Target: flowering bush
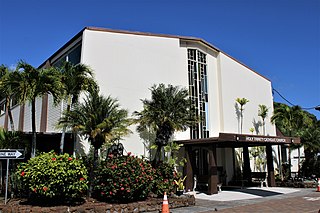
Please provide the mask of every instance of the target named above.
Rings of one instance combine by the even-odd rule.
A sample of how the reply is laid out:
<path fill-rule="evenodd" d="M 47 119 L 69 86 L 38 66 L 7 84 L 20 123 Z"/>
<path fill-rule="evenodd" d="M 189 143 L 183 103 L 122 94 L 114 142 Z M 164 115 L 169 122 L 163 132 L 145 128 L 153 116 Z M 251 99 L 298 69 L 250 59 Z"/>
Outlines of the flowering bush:
<path fill-rule="evenodd" d="M 52 152 L 40 154 L 36 157 L 30 159 L 27 163 L 23 163 L 19 165 L 16 174 L 22 185 L 28 190 L 32 197 L 43 198 L 57 198 L 62 201 L 66 199 L 73 199 L 80 198 L 88 188 L 87 171 L 81 160 L 73 158 L 67 154 L 61 155 L 57 155 Z"/>
<path fill-rule="evenodd" d="M 175 188 L 175 184 L 174 180 L 176 179 L 176 174 L 174 170 L 174 166 L 170 164 L 164 162 L 160 162 L 159 164 L 154 167 L 156 167 L 155 182 L 152 191 L 153 192 L 157 195 L 161 197 L 164 193 L 165 192 L 168 194 L 174 193 Z"/>
<path fill-rule="evenodd" d="M 131 156 L 130 151 L 127 156 L 122 156 L 116 157 L 110 154 L 105 161 L 102 161 L 96 172 L 95 176 L 94 187 L 94 196 L 99 199 L 110 202 L 125 203 L 132 201 L 145 199 L 148 195 L 152 187 L 153 183 L 154 170 L 151 165 L 143 159 L 137 157 Z"/>

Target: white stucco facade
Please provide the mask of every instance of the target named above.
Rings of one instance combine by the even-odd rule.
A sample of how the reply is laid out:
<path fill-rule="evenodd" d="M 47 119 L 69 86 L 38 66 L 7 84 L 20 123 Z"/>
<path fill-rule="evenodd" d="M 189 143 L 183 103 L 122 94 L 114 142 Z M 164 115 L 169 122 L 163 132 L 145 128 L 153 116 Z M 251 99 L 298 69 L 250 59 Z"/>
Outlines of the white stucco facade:
<path fill-rule="evenodd" d="M 258 125 L 261 119 L 258 115 L 258 104 L 264 104 L 270 109 L 266 121 L 266 135 L 276 136 L 275 127 L 270 121 L 273 110 L 273 102 L 271 82 L 267 79 L 201 39 L 195 38 L 120 31 L 96 28 L 85 28 L 52 56 L 48 60 L 52 65 L 76 46 L 81 44 L 81 53 L 80 62 L 89 66 L 93 69 L 102 94 L 111 96 L 118 99 L 121 106 L 129 111 L 130 117 L 134 111 L 140 111 L 142 107 L 141 99 L 149 99 L 151 94 L 149 89 L 152 85 L 162 83 L 189 88 L 188 67 L 188 49 L 194 49 L 206 55 L 206 66 L 208 91 L 207 112 L 207 129 L 210 137 L 218 137 L 220 133 L 239 133 L 239 119 L 235 108 L 236 98 L 247 98 L 250 102 L 245 105 L 243 125 L 243 133 L 250 134 L 249 129 L 256 126 L 255 134 L 262 134 L 262 127 Z M 48 97 L 47 122 L 46 132 L 61 132 L 56 128 L 56 123 L 65 107 L 65 102 L 53 107 L 52 97 Z M 126 150 L 138 155 L 144 154 L 143 143 L 135 131 L 135 127 L 131 126 L 133 133 L 123 141 Z M 31 118 L 30 106 L 26 105 L 24 115 L 24 131 L 31 131 Z M 36 110 L 37 130 L 39 130 L 42 109 L 41 100 L 37 100 Z M 175 140 L 190 139 L 190 130 L 184 132 L 176 133 Z M 3 114 L 0 118 L 0 123 L 4 122 Z M 14 117 L 17 125 L 19 117 Z"/>

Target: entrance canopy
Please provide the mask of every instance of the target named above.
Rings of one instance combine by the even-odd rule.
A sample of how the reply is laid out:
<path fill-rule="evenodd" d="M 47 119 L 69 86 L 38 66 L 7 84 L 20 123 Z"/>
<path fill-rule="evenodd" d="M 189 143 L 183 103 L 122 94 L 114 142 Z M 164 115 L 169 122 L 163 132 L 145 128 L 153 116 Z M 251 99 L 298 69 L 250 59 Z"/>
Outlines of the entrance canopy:
<path fill-rule="evenodd" d="M 278 145 L 282 145 L 299 144 L 300 142 L 300 138 L 272 136 L 252 135 L 243 134 L 225 133 L 219 133 L 219 137 L 214 137 L 198 139 L 182 140 L 177 141 L 178 143 L 186 145 L 202 145 L 200 144 L 206 145 L 210 144 L 215 145 L 218 147 L 238 147 L 249 146 L 247 147 L 255 146 Z"/>
<path fill-rule="evenodd" d="M 243 175 L 239 181 L 245 181 L 250 184 L 252 180 L 251 175 L 249 152 L 248 147 L 259 146 L 266 146 L 266 151 L 267 169 L 268 173 L 267 177 L 269 186 L 275 186 L 274 168 L 273 163 L 272 145 L 284 145 L 289 146 L 292 144 L 299 144 L 301 139 L 292 137 L 274 136 L 251 135 L 247 134 L 220 133 L 218 137 L 205 138 L 201 139 L 181 140 L 176 142 L 185 146 L 185 156 L 187 160 L 184 171 L 185 175 L 187 176 L 186 181 L 186 185 L 187 189 L 192 189 L 194 181 L 193 179 L 194 175 L 198 175 L 196 177 L 198 181 L 202 181 L 208 185 L 208 194 L 212 194 L 217 193 L 217 184 L 222 182 L 219 180 L 218 167 L 216 160 L 217 148 L 234 148 L 243 147 Z M 235 166 L 235 155 L 233 150 L 232 158 L 234 171 L 232 175 L 236 175 Z M 203 166 L 201 163 L 201 158 L 203 163 Z M 206 172 L 201 173 L 202 170 Z M 206 151 L 201 151 L 201 149 Z"/>

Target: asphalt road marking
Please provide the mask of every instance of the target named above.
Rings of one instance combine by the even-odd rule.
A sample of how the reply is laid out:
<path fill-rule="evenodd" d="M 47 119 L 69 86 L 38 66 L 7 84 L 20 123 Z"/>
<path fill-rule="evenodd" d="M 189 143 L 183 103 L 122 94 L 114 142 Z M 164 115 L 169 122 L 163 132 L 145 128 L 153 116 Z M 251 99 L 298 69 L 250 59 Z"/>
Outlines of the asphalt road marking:
<path fill-rule="evenodd" d="M 315 201 L 320 200 L 320 197 L 302 197 L 305 199 L 309 201 Z"/>

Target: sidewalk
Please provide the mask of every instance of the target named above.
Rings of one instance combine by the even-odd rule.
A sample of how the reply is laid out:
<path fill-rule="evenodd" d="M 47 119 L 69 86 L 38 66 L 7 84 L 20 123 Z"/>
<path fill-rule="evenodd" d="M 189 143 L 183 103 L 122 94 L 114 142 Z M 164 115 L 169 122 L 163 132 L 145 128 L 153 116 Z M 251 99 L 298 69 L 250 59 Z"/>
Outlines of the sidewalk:
<path fill-rule="evenodd" d="M 197 194 L 195 195 L 196 199 L 210 200 L 215 201 L 225 201 L 244 200 L 258 198 L 262 198 L 272 196 L 291 193 L 301 191 L 298 189 L 289 188 L 271 187 L 267 188 L 265 187 L 261 188 L 255 187 L 249 187 L 247 188 L 241 189 L 237 189 L 219 192 L 218 194 L 214 195 L 207 195 L 203 193 Z"/>
<path fill-rule="evenodd" d="M 305 189 L 272 187 L 266 188 L 260 188 L 250 187 L 250 188 L 231 190 L 233 191 L 223 191 L 218 194 L 212 195 L 208 195 L 201 193 L 196 195 L 196 204 L 195 206 L 169 210 L 173 213 L 186 213 L 184 212 L 196 213 L 225 212 L 288 212 L 292 213 L 293 212 L 313 212 L 318 213 L 320 206 L 320 192 L 315 192 L 315 189 L 309 188 Z"/>

